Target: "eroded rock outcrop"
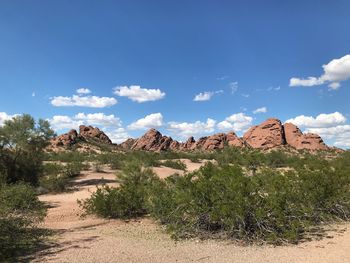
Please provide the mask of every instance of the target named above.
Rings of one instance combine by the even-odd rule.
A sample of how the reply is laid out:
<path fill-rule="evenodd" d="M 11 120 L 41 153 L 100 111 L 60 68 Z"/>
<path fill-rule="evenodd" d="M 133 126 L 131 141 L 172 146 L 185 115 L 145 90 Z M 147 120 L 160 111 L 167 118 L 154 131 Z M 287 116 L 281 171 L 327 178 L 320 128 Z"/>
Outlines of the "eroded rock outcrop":
<path fill-rule="evenodd" d="M 311 133 L 305 134 L 303 134 L 299 128 L 293 124 L 291 123 L 286 123 L 285 122 L 284 127 L 286 142 L 287 144 L 298 150 L 306 149 L 309 150 L 325 150 L 328 148 L 319 135 Z"/>
<path fill-rule="evenodd" d="M 106 134 L 102 131 L 99 128 L 90 126 L 80 125 L 79 128 L 79 136 L 83 137 L 84 138 L 91 138 L 96 139 L 101 142 L 107 144 L 112 144 L 112 142 Z"/>
<path fill-rule="evenodd" d="M 67 133 L 57 136 L 51 140 L 51 146 L 54 147 L 66 147 L 74 145 L 78 141 L 79 137 L 77 132 L 74 128 Z"/>
<path fill-rule="evenodd" d="M 268 149 L 280 146 L 285 144 L 284 128 L 280 120 L 274 118 L 270 118 L 265 121 L 259 125 L 253 126 L 244 134 L 243 139 L 247 144 L 253 148 L 260 149 Z"/>
<path fill-rule="evenodd" d="M 143 136 L 136 140 L 136 142 L 132 145 L 131 149 L 134 150 L 158 151 L 161 151 L 168 150 L 173 141 L 171 137 L 164 136 L 158 131 L 154 129 L 150 129 L 150 130 L 143 135 Z"/>

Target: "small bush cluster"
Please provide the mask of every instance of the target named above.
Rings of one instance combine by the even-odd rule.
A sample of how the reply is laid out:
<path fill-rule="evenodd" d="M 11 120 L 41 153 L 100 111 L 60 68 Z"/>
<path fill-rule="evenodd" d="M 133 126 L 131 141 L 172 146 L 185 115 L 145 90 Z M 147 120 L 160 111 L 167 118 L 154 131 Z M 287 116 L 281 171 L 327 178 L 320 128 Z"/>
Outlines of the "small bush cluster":
<path fill-rule="evenodd" d="M 58 193 L 66 191 L 70 184 L 72 179 L 80 174 L 81 170 L 86 169 L 86 165 L 85 165 L 80 162 L 70 162 L 65 165 L 53 163 L 48 163 L 43 166 L 44 174 L 40 179 L 40 186 L 44 188 L 48 192 Z"/>
<path fill-rule="evenodd" d="M 178 160 L 167 160 L 161 163 L 163 164 L 161 165 L 175 169 L 181 170 L 185 171 L 187 168 L 186 166 L 182 161 Z"/>
<path fill-rule="evenodd" d="M 120 218 L 126 219 L 127 218 L 137 217 L 143 215 L 147 212 L 146 204 L 148 193 L 148 189 L 154 180 L 157 180 L 157 178 L 151 169 L 145 168 L 145 169 L 136 163 L 130 163 L 123 168 L 123 173 L 119 173 L 117 177 L 121 187 L 115 188 L 107 186 L 98 187 L 96 193 L 95 191 L 89 199 L 79 201 L 80 206 L 85 210 L 86 214 L 96 214 L 103 217 Z"/>

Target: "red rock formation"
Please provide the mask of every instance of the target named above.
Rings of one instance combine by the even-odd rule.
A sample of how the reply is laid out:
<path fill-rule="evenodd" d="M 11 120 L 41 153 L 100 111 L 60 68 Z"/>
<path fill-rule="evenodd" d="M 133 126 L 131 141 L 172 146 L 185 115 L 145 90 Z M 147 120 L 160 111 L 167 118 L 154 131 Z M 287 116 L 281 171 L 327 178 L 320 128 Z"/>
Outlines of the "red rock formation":
<path fill-rule="evenodd" d="M 112 144 L 112 142 L 106 134 L 102 131 L 99 128 L 90 126 L 80 125 L 79 128 L 79 135 L 84 138 L 93 138 L 98 140 L 103 143 L 108 144 Z"/>
<path fill-rule="evenodd" d="M 77 131 L 73 129 L 67 133 L 57 136 L 51 140 L 51 146 L 56 147 L 60 147 L 64 146 L 65 147 L 70 146 L 76 143 L 77 143 L 79 137 Z"/>
<path fill-rule="evenodd" d="M 151 129 L 147 132 L 134 143 L 131 148 L 133 150 L 157 151 L 161 151 L 168 150 L 173 141 L 171 137 L 164 136 L 158 131 L 154 129 Z"/>
<path fill-rule="evenodd" d="M 124 150 L 130 150 L 133 145 L 137 140 L 138 139 L 128 138 L 127 140 L 120 144 L 119 145 L 120 148 Z"/>
<path fill-rule="evenodd" d="M 190 150 L 194 147 L 196 142 L 193 136 L 191 136 L 191 138 L 190 136 L 186 142 L 181 144 L 179 148 L 179 150 L 186 151 Z"/>
<path fill-rule="evenodd" d="M 284 126 L 286 142 L 289 145 L 298 150 L 306 149 L 309 150 L 325 150 L 328 148 L 325 144 L 322 139 L 319 135 L 310 133 L 306 134 L 303 134 L 299 128 L 293 124 L 291 123 L 285 123 Z"/>
<path fill-rule="evenodd" d="M 277 147 L 285 144 L 284 130 L 280 120 L 272 118 L 268 119 L 259 125 L 251 127 L 244 135 L 243 138 L 244 141 L 253 148 L 266 149 Z"/>
<path fill-rule="evenodd" d="M 228 134 L 227 132 L 226 139 L 229 146 L 240 147 L 244 147 L 244 143 L 242 139 L 237 136 L 234 132 L 229 132 Z"/>

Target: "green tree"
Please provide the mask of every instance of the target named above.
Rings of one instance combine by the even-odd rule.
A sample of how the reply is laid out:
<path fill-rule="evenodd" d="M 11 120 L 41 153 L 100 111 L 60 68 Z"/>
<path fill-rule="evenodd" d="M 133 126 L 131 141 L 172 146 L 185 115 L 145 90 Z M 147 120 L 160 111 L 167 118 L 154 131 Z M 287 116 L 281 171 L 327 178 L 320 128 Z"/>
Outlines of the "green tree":
<path fill-rule="evenodd" d="M 23 115 L 14 117 L 13 119 L 5 121 L 4 125 L 0 129 L 0 173 L 7 183 L 15 183 L 19 181 L 27 182 L 33 185 L 36 185 L 38 181 L 38 177 L 42 168 L 43 149 L 48 145 L 48 140 L 54 136 L 54 132 L 50 127 L 49 122 L 41 119 L 36 123 L 32 116 L 24 113 Z"/>

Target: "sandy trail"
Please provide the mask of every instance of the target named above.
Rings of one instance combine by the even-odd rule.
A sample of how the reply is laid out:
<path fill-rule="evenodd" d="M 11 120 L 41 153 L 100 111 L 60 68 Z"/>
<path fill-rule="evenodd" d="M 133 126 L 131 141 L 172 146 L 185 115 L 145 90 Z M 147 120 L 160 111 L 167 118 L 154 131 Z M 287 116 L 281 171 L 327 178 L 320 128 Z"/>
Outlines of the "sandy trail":
<path fill-rule="evenodd" d="M 329 233 L 329 238 L 305 243 L 295 246 L 283 246 L 279 247 L 265 246 L 242 246 L 225 241 L 203 241 L 191 240 L 178 242 L 172 241 L 162 228 L 147 217 L 139 221 L 124 222 L 119 220 L 106 220 L 88 216 L 84 221 L 78 216 L 81 212 L 75 200 L 89 197 L 96 188 L 95 184 L 107 183 L 115 186 L 115 175 L 114 171 L 106 169 L 104 173 L 84 172 L 82 176 L 76 180 L 76 191 L 55 195 L 43 195 L 39 198 L 50 205 L 44 226 L 59 231 L 54 240 L 55 246 L 37 253 L 33 262 L 153 262 L 276 262 L 350 262 L 350 224 L 338 225 L 337 230 Z M 174 169 L 163 167 L 154 169 L 160 177 L 168 176 Z M 197 169 L 200 165 L 186 161 L 189 166 L 189 170 Z"/>

